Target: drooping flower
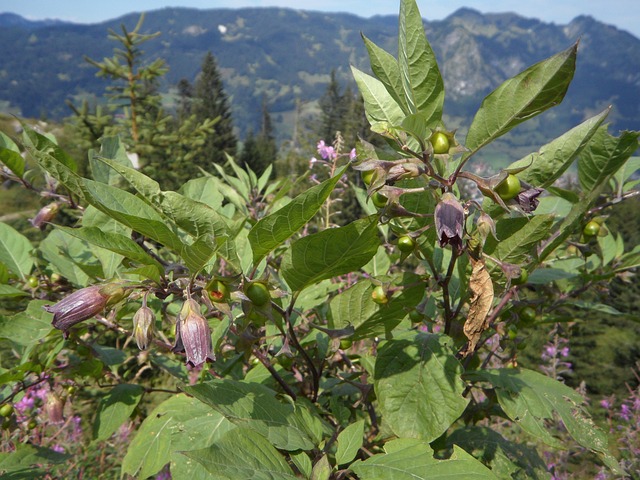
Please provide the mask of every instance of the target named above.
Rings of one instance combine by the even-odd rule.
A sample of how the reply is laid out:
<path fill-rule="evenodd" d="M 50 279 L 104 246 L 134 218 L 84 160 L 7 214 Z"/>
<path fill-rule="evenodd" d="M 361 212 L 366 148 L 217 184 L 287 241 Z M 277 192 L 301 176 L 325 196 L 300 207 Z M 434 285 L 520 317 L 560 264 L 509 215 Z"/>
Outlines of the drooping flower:
<path fill-rule="evenodd" d="M 140 350 L 146 350 L 153 337 L 153 328 L 155 319 L 155 315 L 153 311 L 144 304 L 134 315 L 133 320 L 133 335 Z"/>
<path fill-rule="evenodd" d="M 52 325 L 56 328 L 62 330 L 66 333 L 72 326 L 80 322 L 91 318 L 102 311 L 106 307 L 108 296 L 101 293 L 102 285 L 94 285 L 81 289 L 67 296 L 52 306 L 47 305 L 43 307 L 47 312 L 54 314 Z"/>
<path fill-rule="evenodd" d="M 464 232 L 464 228 L 465 214 L 462 206 L 456 197 L 452 194 L 447 192 L 443 195 L 441 200 L 436 207 L 434 214 L 436 231 L 440 246 L 451 245 L 454 250 L 459 251 L 462 249 L 462 240 Z"/>
<path fill-rule="evenodd" d="M 49 421 L 54 424 L 59 424 L 64 423 L 63 408 L 64 410 L 64 401 L 54 392 L 49 392 L 46 401 L 44 405 L 44 412 Z"/>
<path fill-rule="evenodd" d="M 41 208 L 40 210 L 33 219 L 30 219 L 30 221 L 33 226 L 42 230 L 45 227 L 46 223 L 50 222 L 56 215 L 58 213 L 59 207 L 58 203 L 54 202 Z"/>
<path fill-rule="evenodd" d="M 184 303 L 178 316 L 176 324 L 176 341 L 172 350 L 175 352 L 185 352 L 187 361 L 191 366 L 196 367 L 202 364 L 207 360 L 214 361 L 215 359 L 212 350 L 211 332 L 206 319 L 200 312 L 200 305 L 194 300 L 189 297 Z"/>
<path fill-rule="evenodd" d="M 518 204 L 522 210 L 526 213 L 530 213 L 534 211 L 538 207 L 539 203 L 538 197 L 544 190 L 540 188 L 532 188 L 523 190 L 517 195 L 515 199 Z"/>

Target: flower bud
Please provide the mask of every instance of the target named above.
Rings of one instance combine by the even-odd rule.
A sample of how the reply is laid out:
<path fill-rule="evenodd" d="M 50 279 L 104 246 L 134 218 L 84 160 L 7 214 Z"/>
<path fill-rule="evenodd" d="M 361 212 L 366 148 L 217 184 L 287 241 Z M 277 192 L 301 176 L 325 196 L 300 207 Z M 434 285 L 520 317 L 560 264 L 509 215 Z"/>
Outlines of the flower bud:
<path fill-rule="evenodd" d="M 194 300 L 190 298 L 185 301 L 179 314 L 176 324 L 176 342 L 172 350 L 175 352 L 185 352 L 188 363 L 195 367 L 200 365 L 208 359 L 214 362 L 215 358 L 212 352 L 211 332 L 207 321 L 204 316 L 200 313 L 200 305 Z"/>
<path fill-rule="evenodd" d="M 133 318 L 133 336 L 140 350 L 146 350 L 153 337 L 153 328 L 155 320 L 155 314 L 148 306 L 142 306 L 135 314 Z"/>
<path fill-rule="evenodd" d="M 462 206 L 456 197 L 452 194 L 447 192 L 443 195 L 441 200 L 435 208 L 434 216 L 437 235 L 441 248 L 448 244 L 458 251 L 462 250 L 462 239 L 464 232 L 464 228 L 465 214 Z"/>
<path fill-rule="evenodd" d="M 42 207 L 33 219 L 30 219 L 30 222 L 35 228 L 44 229 L 46 223 L 48 223 L 57 215 L 59 208 L 59 204 L 54 202 L 46 206 Z"/>
<path fill-rule="evenodd" d="M 490 233 L 497 240 L 496 230 L 496 226 L 494 221 L 492 217 L 487 214 L 483 212 L 480 215 L 477 221 L 477 228 L 483 243 L 484 244 Z"/>
<path fill-rule="evenodd" d="M 48 312 L 54 314 L 52 325 L 56 328 L 62 330 L 66 333 L 75 324 L 93 317 L 102 311 L 106 307 L 109 296 L 102 292 L 103 285 L 94 285 L 79 290 L 69 295 L 61 300 L 53 306 L 45 305 L 43 308 Z"/>
<path fill-rule="evenodd" d="M 64 401 L 54 392 L 49 392 L 47 396 L 46 401 L 43 408 L 46 416 L 51 423 L 58 424 L 63 423 L 64 421 L 63 411 L 64 407 Z"/>

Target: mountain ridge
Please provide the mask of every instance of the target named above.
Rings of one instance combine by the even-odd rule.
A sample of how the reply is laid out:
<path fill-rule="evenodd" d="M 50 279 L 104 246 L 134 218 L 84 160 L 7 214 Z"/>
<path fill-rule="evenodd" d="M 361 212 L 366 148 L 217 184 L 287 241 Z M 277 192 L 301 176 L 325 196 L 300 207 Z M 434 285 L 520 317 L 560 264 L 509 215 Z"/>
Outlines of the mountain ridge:
<path fill-rule="evenodd" d="M 210 50 L 215 56 L 233 106 L 235 122 L 247 128 L 254 126 L 263 96 L 268 99 L 272 113 L 286 115 L 293 110 L 297 100 L 309 102 L 321 97 L 333 68 L 342 83 L 351 82 L 349 64 L 369 71 L 367 54 L 360 37 L 360 32 L 389 52 L 397 51 L 397 16 L 389 15 L 366 18 L 346 13 L 329 13 L 271 7 L 230 9 L 199 9 L 167 7 L 145 13 L 144 32 L 162 32 L 158 39 L 143 46 L 149 59 L 163 57 L 170 67 L 165 92 L 183 77 L 193 82 L 205 53 Z M 560 133 L 613 103 L 615 109 L 610 119 L 617 129 L 637 128 L 640 119 L 640 40 L 629 33 L 586 16 L 579 16 L 564 26 L 508 13 L 483 14 L 471 8 L 462 8 L 442 20 L 424 22 L 427 36 L 433 47 L 445 80 L 448 112 L 469 121 L 484 96 L 508 78 L 580 40 L 577 71 L 564 103 L 549 119 Z M 70 114 L 63 102 L 102 94 L 106 84 L 84 60 L 85 55 L 97 60 L 111 56 L 116 43 L 107 40 L 107 29 L 119 30 L 121 23 L 132 29 L 140 18 L 137 12 L 95 24 L 20 22 L 13 16 L 11 25 L 7 25 L 7 14 L 0 14 L 0 58 L 6 59 L 0 67 L 0 110 L 16 112 L 26 116 L 46 115 L 56 118 Z"/>

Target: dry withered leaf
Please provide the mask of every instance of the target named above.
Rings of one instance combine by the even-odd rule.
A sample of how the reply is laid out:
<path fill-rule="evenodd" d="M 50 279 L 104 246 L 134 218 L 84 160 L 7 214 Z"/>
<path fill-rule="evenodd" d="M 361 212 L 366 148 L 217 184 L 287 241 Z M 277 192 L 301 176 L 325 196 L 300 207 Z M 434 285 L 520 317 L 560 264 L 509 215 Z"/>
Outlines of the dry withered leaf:
<path fill-rule="evenodd" d="M 486 321 L 488 313 L 491 309 L 494 297 L 494 289 L 490 276 L 483 259 L 475 260 L 471 257 L 472 271 L 469 286 L 471 292 L 470 305 L 467 319 L 463 328 L 464 334 L 468 338 L 468 342 L 461 355 L 466 356 L 474 351 L 477 344 L 482 334 L 489 326 Z"/>

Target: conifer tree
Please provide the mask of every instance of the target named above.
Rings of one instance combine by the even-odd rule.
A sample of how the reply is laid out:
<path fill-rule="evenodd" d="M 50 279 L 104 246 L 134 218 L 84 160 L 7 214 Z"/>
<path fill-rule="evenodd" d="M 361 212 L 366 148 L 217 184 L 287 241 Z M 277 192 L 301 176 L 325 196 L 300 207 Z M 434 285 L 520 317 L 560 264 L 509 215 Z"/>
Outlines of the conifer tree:
<path fill-rule="evenodd" d="M 209 164 L 213 163 L 222 164 L 226 162 L 225 152 L 232 156 L 236 154 L 237 140 L 233 130 L 231 111 L 213 53 L 209 52 L 205 55 L 202 65 L 202 70 L 196 80 L 194 88 L 194 101 L 191 109 L 199 122 L 207 119 L 216 120 L 214 132 L 206 138 L 203 155 L 199 163 L 206 169 Z"/>
<path fill-rule="evenodd" d="M 275 162 L 277 155 L 277 148 L 273 131 L 272 119 L 268 109 L 266 99 L 263 98 L 262 105 L 262 115 L 261 126 L 258 135 L 255 135 L 251 129 L 247 134 L 240 158 L 240 164 L 253 170 L 257 175 L 261 175 L 265 171 L 267 167 Z"/>
<path fill-rule="evenodd" d="M 325 140 L 328 144 L 332 141 L 337 131 L 342 131 L 345 111 L 342 96 L 340 92 L 341 88 L 337 78 L 336 70 L 332 69 L 330 76 L 330 80 L 326 90 L 323 96 L 319 101 L 322 114 L 321 113 L 320 127 L 318 132 L 319 138 Z"/>

